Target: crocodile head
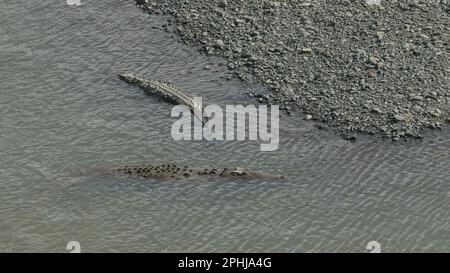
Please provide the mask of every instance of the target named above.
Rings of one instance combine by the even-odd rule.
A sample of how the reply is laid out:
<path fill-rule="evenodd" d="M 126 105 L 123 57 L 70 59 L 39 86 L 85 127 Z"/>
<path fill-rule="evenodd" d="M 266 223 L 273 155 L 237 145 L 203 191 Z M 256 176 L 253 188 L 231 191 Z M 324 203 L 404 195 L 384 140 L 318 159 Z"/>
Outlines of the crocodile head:
<path fill-rule="evenodd" d="M 140 78 L 139 78 L 133 74 L 129 73 L 119 73 L 118 76 L 120 79 L 126 82 L 131 84 L 136 83 L 140 81 Z"/>

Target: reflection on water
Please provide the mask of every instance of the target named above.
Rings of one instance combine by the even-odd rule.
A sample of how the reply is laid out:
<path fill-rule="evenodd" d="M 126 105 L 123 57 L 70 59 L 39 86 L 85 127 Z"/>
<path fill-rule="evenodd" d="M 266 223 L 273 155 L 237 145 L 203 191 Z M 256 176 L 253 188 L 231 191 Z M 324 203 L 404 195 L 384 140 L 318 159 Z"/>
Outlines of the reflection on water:
<path fill-rule="evenodd" d="M 424 141 L 394 144 L 366 138 L 353 143 L 342 140 L 332 133 L 318 130 L 298 117 L 282 117 L 281 140 L 279 151 L 261 154 L 258 142 L 174 142 L 170 136 L 170 106 L 118 80 L 115 74 L 128 71 L 152 78 L 170 81 L 192 95 L 201 95 L 207 103 L 253 103 L 243 93 L 263 89 L 256 85 L 246 86 L 237 81 L 222 80 L 225 70 L 220 67 L 204 70 L 209 60 L 161 29 L 164 19 L 144 14 L 129 1 L 86 1 L 79 7 L 68 7 L 64 1 L 35 2 L 32 9 L 24 9 L 20 1 L 2 2 L 0 12 L 0 191 L 0 251 L 64 251 L 68 241 L 80 241 L 83 251 L 325 251 L 366 251 L 366 244 L 373 240 L 380 242 L 383 251 L 448 251 L 450 243 L 449 199 L 450 195 L 450 133 L 448 129 L 430 134 Z M 101 175 L 101 167 L 126 163 L 172 163 L 196 166 L 244 166 L 261 171 L 287 175 L 284 181 L 254 180 L 245 182 L 216 178 L 195 178 L 184 181 L 164 182 Z"/>

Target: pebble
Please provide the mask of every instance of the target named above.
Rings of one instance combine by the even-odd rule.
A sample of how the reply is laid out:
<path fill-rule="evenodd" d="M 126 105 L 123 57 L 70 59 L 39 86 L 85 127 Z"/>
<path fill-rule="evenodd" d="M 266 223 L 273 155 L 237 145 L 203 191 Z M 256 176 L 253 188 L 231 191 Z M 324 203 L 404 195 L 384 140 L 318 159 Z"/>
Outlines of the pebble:
<path fill-rule="evenodd" d="M 412 101 L 422 101 L 424 98 L 423 97 L 418 95 L 413 95 L 415 96 L 411 96 L 410 99 Z"/>
<path fill-rule="evenodd" d="M 310 48 L 302 48 L 301 50 L 300 48 L 300 53 L 311 53 L 312 51 L 312 49 Z"/>
<path fill-rule="evenodd" d="M 383 112 L 380 108 L 374 108 L 373 107 L 372 112 L 380 114 L 384 113 Z"/>
<path fill-rule="evenodd" d="M 408 113 L 409 114 L 395 115 L 393 117 L 394 121 L 399 122 L 412 122 L 414 120 L 414 116 L 412 114 Z"/>
<path fill-rule="evenodd" d="M 219 7 L 221 8 L 225 8 L 229 5 L 228 4 L 227 0 L 220 0 L 218 4 Z"/>
<path fill-rule="evenodd" d="M 224 40 L 219 39 L 217 40 L 216 40 L 214 45 L 215 47 L 220 49 L 224 48 L 225 44 L 223 41 Z"/>
<path fill-rule="evenodd" d="M 381 0 L 365 0 L 366 4 L 371 5 L 381 5 Z"/>

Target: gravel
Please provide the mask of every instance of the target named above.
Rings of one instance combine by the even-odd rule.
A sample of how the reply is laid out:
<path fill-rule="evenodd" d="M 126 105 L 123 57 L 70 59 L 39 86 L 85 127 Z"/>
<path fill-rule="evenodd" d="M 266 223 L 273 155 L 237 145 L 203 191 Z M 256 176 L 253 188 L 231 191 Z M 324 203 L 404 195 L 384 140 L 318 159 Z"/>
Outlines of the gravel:
<path fill-rule="evenodd" d="M 227 69 L 244 82 L 259 81 L 272 91 L 269 96 L 253 94 L 260 102 L 280 105 L 286 112 L 302 112 L 307 120 L 313 120 L 334 128 L 345 135 L 353 137 L 355 133 L 376 134 L 397 140 L 401 137 L 422 137 L 427 129 L 441 128 L 450 122 L 450 45 L 449 41 L 450 25 L 450 2 L 446 0 L 397 0 L 381 1 L 353 0 L 306 0 L 300 1 L 230 0 L 138 0 L 137 5 L 150 14 L 172 15 L 173 31 L 178 33 L 187 44 L 194 45 L 206 54 L 223 58 Z"/>

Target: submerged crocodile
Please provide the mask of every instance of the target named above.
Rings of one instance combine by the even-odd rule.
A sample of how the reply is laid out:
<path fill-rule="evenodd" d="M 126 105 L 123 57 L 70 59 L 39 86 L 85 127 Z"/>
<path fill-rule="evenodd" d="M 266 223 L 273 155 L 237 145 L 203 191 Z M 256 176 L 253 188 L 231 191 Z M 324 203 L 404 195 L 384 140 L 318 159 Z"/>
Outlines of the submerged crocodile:
<path fill-rule="evenodd" d="M 145 178 L 166 179 L 176 179 L 193 177 L 198 176 L 208 176 L 229 177 L 258 178 L 283 179 L 284 177 L 280 175 L 267 174 L 254 171 L 239 167 L 231 168 L 191 168 L 187 166 L 182 166 L 162 164 L 160 165 L 130 165 L 109 169 L 108 168 L 107 173 L 114 173 L 130 175 L 134 175 Z"/>
<path fill-rule="evenodd" d="M 165 99 L 175 104 L 182 104 L 187 106 L 199 119 L 204 123 L 208 120 L 202 116 L 202 109 L 196 104 L 194 99 L 190 96 L 186 95 L 181 91 L 169 83 L 157 80 L 148 80 L 135 75 L 130 73 L 125 73 L 123 74 L 118 74 L 118 77 L 122 80 L 128 83 L 139 87 L 146 91 L 147 93 L 156 95 Z"/>

